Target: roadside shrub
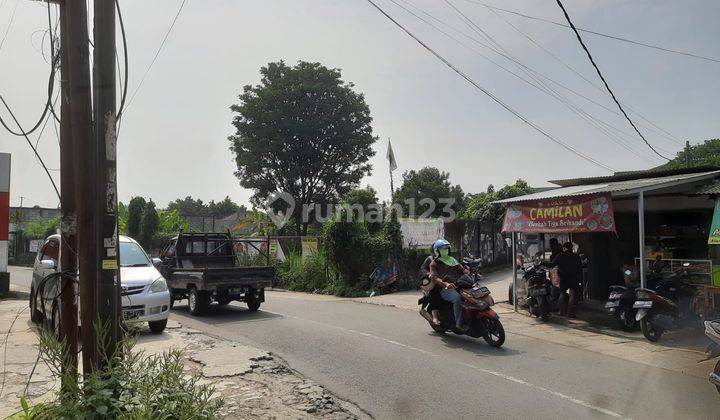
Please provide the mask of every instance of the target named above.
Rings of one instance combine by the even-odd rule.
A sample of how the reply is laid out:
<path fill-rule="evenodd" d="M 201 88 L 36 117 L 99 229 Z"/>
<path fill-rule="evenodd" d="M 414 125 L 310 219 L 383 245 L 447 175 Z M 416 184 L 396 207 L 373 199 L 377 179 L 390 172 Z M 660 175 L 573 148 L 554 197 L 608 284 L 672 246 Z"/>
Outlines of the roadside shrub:
<path fill-rule="evenodd" d="M 30 407 L 25 399 L 21 400 L 22 410 L 14 417 L 21 419 L 93 419 L 108 418 L 131 419 L 214 419 L 220 417 L 219 411 L 223 404 L 222 398 L 212 398 L 215 391 L 212 386 L 199 384 L 199 375 L 184 372 L 182 353 L 176 349 L 156 356 L 133 351 L 134 340 L 126 338 L 121 341 L 115 354 L 105 359 L 109 361 L 106 368 L 95 371 L 80 381 L 80 376 L 72 371 L 68 362 L 64 357 L 66 345 L 47 332 L 41 332 L 39 350 L 42 358 L 48 365 L 56 378 L 61 378 L 63 385 L 54 400 Z M 108 328 L 98 328 L 100 344 L 106 340 L 102 332 Z"/>
<path fill-rule="evenodd" d="M 325 251 L 321 248 L 314 254 L 306 256 L 304 260 L 298 252 L 292 252 L 286 257 L 286 261 L 277 266 L 277 276 L 280 286 L 289 290 L 298 291 L 311 292 L 332 293 L 331 280 L 335 275 L 329 267 L 327 267 Z"/>
<path fill-rule="evenodd" d="M 359 281 L 361 274 L 372 271 L 372 268 L 367 267 L 364 256 L 365 252 L 365 242 L 369 236 L 365 224 L 358 221 L 356 217 L 344 207 L 339 213 L 325 224 L 323 231 L 323 239 L 329 263 L 336 269 L 347 286 L 355 287 Z"/>

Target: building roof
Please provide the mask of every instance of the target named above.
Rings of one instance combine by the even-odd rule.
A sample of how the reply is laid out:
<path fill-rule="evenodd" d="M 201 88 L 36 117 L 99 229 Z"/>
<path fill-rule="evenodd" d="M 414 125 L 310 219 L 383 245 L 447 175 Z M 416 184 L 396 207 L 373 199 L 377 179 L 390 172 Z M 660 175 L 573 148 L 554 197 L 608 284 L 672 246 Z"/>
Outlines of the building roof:
<path fill-rule="evenodd" d="M 714 166 L 705 166 L 701 167 L 683 168 L 662 170 L 657 169 L 617 172 L 613 175 L 608 176 L 581 178 L 576 178 L 556 180 L 550 180 L 549 182 L 563 187 L 581 185 L 596 184 L 606 182 L 626 181 L 650 178 L 655 178 L 678 175 L 695 174 L 720 170 L 720 167 Z"/>
<path fill-rule="evenodd" d="M 495 201 L 494 203 L 501 204 L 575 196 L 592 194 L 611 193 L 614 195 L 628 195 L 637 193 L 641 191 L 649 191 L 659 189 L 720 177 L 720 170 L 712 170 L 703 172 L 685 173 L 674 175 L 625 180 L 618 180 L 584 184 L 570 185 L 549 190 L 502 200 Z"/>
<path fill-rule="evenodd" d="M 720 194 L 720 182 L 716 182 L 704 186 L 699 188 L 695 193 L 695 194 L 700 195 L 705 195 Z"/>

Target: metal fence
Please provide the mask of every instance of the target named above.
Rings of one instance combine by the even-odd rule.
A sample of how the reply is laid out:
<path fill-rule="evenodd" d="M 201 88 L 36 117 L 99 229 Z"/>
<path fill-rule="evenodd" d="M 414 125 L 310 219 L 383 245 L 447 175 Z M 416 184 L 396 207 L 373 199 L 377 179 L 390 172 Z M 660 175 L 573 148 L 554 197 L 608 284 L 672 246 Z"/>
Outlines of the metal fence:
<path fill-rule="evenodd" d="M 461 256 L 468 256 L 474 258 L 480 258 L 483 262 L 483 266 L 497 266 L 511 263 L 511 251 L 509 241 L 509 236 L 500 233 L 500 225 L 486 222 L 481 222 L 474 220 L 456 220 L 452 222 L 445 223 L 445 238 L 452 243 L 457 252 Z"/>

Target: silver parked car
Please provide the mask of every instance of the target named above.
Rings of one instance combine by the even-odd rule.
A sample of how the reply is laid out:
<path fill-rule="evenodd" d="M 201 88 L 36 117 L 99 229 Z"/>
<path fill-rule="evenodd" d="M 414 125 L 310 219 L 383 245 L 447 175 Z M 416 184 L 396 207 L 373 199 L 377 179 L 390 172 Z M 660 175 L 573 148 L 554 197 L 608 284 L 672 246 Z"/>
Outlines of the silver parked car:
<path fill-rule="evenodd" d="M 119 236 L 120 252 L 120 272 L 122 292 L 122 319 L 140 322 L 147 322 L 152 332 L 159 333 L 165 329 L 169 315 L 170 305 L 170 296 L 165 279 L 155 267 L 142 247 L 134 239 L 124 236 Z M 53 235 L 48 237 L 39 251 L 34 263 L 30 303 L 31 317 L 34 322 L 40 322 L 45 318 L 56 330 L 59 324 L 59 301 L 55 298 L 61 294 L 59 276 L 50 277 L 42 289 L 42 298 L 36 295 L 42 280 L 50 275 L 59 273 L 60 235 Z"/>

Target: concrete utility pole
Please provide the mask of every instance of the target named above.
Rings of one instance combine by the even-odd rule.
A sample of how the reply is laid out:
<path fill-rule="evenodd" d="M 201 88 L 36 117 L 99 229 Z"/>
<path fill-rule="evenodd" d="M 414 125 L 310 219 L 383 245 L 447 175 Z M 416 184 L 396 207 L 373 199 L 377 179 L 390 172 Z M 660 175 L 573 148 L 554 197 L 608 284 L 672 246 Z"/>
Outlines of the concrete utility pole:
<path fill-rule="evenodd" d="M 120 291 L 119 250 L 117 223 L 116 143 L 116 96 L 115 49 L 115 2 L 106 0 L 94 0 L 94 88 L 95 154 L 92 158 L 95 165 L 93 174 L 96 200 L 94 204 L 95 228 L 93 242 L 96 266 L 96 275 L 99 281 L 97 292 L 97 314 L 102 325 L 110 329 L 104 347 L 104 354 L 110 356 L 114 354 L 120 334 L 119 323 Z"/>
<path fill-rule="evenodd" d="M 77 370 L 78 331 L 75 277 L 77 270 L 76 210 L 74 144 L 72 128 L 70 121 L 71 110 L 69 100 L 69 72 L 68 45 L 66 33 L 66 6 L 63 2 L 58 4 L 60 16 L 60 65 L 61 69 L 60 90 L 61 97 L 60 120 L 60 132 L 61 198 L 60 202 L 61 212 L 61 225 L 60 266 L 63 271 L 60 322 L 60 339 L 66 341 L 69 361 L 72 369 Z"/>
<path fill-rule="evenodd" d="M 686 167 L 691 167 L 692 161 L 691 163 L 690 150 L 690 142 L 688 141 L 686 141 L 685 150 L 685 159 Z"/>
<path fill-rule="evenodd" d="M 66 35 L 68 71 L 63 71 L 63 77 L 67 76 L 69 94 L 70 120 L 73 142 L 73 153 L 75 160 L 74 184 L 76 196 L 76 207 L 77 245 L 81 315 L 81 324 L 83 371 L 86 376 L 98 366 L 95 332 L 94 325 L 96 310 L 95 304 L 98 257 L 95 246 L 94 211 L 96 201 L 95 192 L 95 164 L 96 148 L 93 140 L 89 53 L 89 43 L 87 21 L 87 10 L 85 1 L 65 1 L 65 24 L 63 29 Z M 68 168 L 62 167 L 62 172 Z"/>

